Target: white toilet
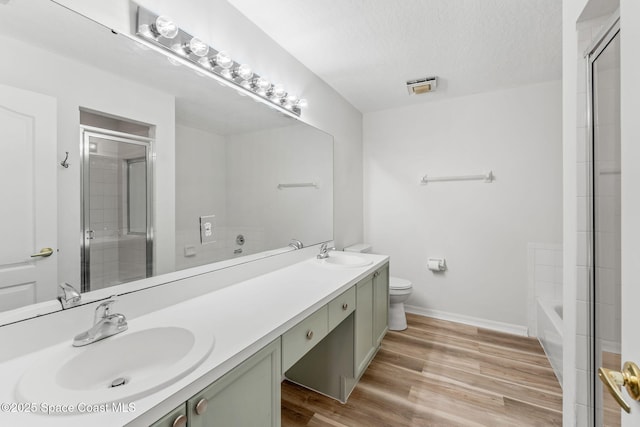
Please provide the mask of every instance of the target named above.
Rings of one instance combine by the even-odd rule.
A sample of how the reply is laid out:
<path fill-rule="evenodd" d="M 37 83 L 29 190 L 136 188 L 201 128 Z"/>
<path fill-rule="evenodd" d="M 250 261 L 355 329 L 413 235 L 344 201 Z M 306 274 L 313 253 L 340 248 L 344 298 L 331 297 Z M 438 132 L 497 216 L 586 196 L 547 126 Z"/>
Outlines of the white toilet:
<path fill-rule="evenodd" d="M 407 326 L 404 304 L 412 293 L 412 283 L 408 280 L 395 277 L 389 277 L 389 284 L 390 301 L 389 306 L 389 317 L 388 321 L 390 330 L 397 331 L 405 330 Z M 359 243 L 344 248 L 344 251 L 352 252 L 369 253 L 372 248 L 370 244 Z"/>

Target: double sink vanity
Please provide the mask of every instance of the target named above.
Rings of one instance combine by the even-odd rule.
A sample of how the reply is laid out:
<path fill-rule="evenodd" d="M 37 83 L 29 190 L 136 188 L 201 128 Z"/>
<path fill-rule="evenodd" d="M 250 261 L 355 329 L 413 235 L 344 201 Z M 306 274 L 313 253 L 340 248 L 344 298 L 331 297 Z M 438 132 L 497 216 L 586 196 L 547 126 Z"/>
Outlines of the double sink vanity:
<path fill-rule="evenodd" d="M 388 256 L 331 252 L 327 259 L 310 258 L 129 320 L 126 331 L 82 347 L 72 347 L 73 333 L 66 341 L 10 360 L 0 365 L 3 386 L 0 390 L 0 400 L 11 405 L 0 414 L 1 424 L 76 425 L 105 425 L 204 426 L 276 426 L 280 425 L 280 383 L 285 378 L 344 402 L 375 354 L 387 330 L 388 298 Z M 176 282 L 172 286 L 191 286 L 190 282 L 208 280 L 203 274 Z M 163 287 L 146 291 L 148 298 L 162 298 Z M 124 294 L 112 309 L 126 315 L 117 305 L 127 302 Z M 78 333 L 92 325 L 75 325 Z"/>

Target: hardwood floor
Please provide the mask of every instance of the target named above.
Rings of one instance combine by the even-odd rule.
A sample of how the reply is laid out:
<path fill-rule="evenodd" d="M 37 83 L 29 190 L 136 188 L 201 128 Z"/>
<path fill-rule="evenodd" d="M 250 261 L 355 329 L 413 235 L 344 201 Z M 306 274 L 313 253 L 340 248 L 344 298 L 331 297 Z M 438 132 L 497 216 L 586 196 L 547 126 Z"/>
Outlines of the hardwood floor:
<path fill-rule="evenodd" d="M 401 332 L 388 332 L 378 353 L 345 404 L 285 381 L 282 385 L 282 426 L 325 426 L 340 427 L 371 426 L 557 426 L 562 425 L 562 392 L 551 367 L 537 339 L 520 337 L 455 323 L 408 314 L 408 329 Z"/>

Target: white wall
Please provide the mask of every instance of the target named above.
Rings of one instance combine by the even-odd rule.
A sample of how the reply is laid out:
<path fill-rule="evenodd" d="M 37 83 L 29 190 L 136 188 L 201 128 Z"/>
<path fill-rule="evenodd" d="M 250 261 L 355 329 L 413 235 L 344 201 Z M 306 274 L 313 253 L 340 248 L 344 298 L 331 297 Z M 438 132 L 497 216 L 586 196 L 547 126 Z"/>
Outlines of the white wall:
<path fill-rule="evenodd" d="M 527 242 L 561 243 L 561 203 L 561 90 L 560 81 L 535 85 L 366 114 L 364 118 L 365 216 L 365 240 L 373 245 L 374 251 L 391 255 L 391 274 L 408 279 L 414 283 L 414 292 L 407 304 L 418 309 L 522 327 L 526 326 L 527 266 Z M 478 181 L 418 183 L 422 175 L 441 176 L 481 173 L 492 169 L 497 179 L 491 184 Z M 445 257 L 449 268 L 443 275 L 426 270 L 427 257 Z"/>
<path fill-rule="evenodd" d="M 301 240 L 306 246 L 331 240 L 333 211 L 333 153 L 330 135 L 305 126 L 296 125 L 228 136 L 227 155 L 227 202 L 229 226 L 246 235 L 245 253 L 284 247 L 293 239 Z M 318 184 L 318 188 L 308 187 L 278 189 L 278 184 L 311 182 Z"/>
<path fill-rule="evenodd" d="M 215 48 L 228 51 L 236 61 L 249 63 L 257 73 L 267 76 L 273 81 L 282 82 L 288 89 L 309 100 L 309 108 L 304 111 L 302 120 L 334 136 L 334 176 L 335 180 L 334 207 L 334 238 L 338 248 L 363 240 L 362 137 L 362 114 L 323 81 L 300 63 L 250 21 L 224 0 L 188 0 L 179 2 L 168 0 L 142 0 L 137 2 L 151 10 L 173 17 L 180 26 L 211 44 Z M 58 0 L 58 2 L 120 32 L 129 33 L 131 28 L 129 0 L 115 0 L 107 2 L 100 0 Z"/>
<path fill-rule="evenodd" d="M 81 107 L 114 115 L 156 126 L 156 143 L 155 184 L 158 191 L 154 194 L 155 230 L 155 259 L 158 273 L 174 271 L 174 100 L 172 96 L 129 81 L 86 65 L 15 40 L 2 38 L 3 51 L 12 61 L 3 61 L 0 67 L 0 79 L 5 84 L 55 97 L 58 102 L 58 158 L 63 160 L 65 151 L 69 151 L 69 169 L 58 167 L 58 277 L 53 285 L 60 282 L 68 282 L 79 288 L 80 280 L 80 263 L 79 236 L 81 225 L 81 175 L 79 154 L 80 112 Z M 46 72 L 42 72 L 42 64 L 46 64 Z"/>
<path fill-rule="evenodd" d="M 175 214 L 176 232 L 176 270 L 213 262 L 228 258 L 222 253 L 225 247 L 227 214 L 226 201 L 227 193 L 226 168 L 226 139 L 222 136 L 209 132 L 177 124 L 176 129 L 176 210 Z M 215 215 L 214 231 L 217 237 L 216 242 L 203 245 L 200 242 L 199 216 Z M 185 246 L 193 247 L 195 256 L 185 256 Z"/>

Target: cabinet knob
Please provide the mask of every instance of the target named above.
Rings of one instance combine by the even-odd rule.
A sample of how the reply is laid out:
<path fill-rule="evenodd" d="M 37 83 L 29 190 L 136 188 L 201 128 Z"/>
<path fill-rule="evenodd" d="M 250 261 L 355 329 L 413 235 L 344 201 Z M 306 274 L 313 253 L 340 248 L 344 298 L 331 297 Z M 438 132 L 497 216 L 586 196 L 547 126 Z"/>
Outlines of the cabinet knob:
<path fill-rule="evenodd" d="M 342 309 L 346 311 L 348 309 L 348 305 L 347 303 L 343 303 L 342 305 Z"/>
<path fill-rule="evenodd" d="M 373 277 L 375 278 L 379 276 L 380 272 L 379 271 L 375 271 L 377 272 L 374 272 Z"/>
<path fill-rule="evenodd" d="M 312 339 L 314 334 L 312 330 L 308 330 L 306 334 L 306 338 L 309 340 L 311 340 Z"/>
<path fill-rule="evenodd" d="M 207 399 L 203 398 L 196 404 L 195 409 L 196 414 L 201 415 L 205 413 L 207 411 L 208 403 Z"/>
<path fill-rule="evenodd" d="M 186 415 L 182 414 L 176 418 L 172 424 L 172 427 L 186 427 L 187 423 L 187 419 Z"/>

